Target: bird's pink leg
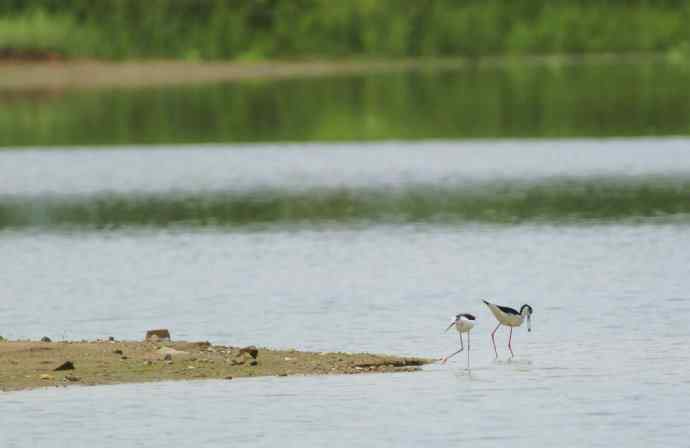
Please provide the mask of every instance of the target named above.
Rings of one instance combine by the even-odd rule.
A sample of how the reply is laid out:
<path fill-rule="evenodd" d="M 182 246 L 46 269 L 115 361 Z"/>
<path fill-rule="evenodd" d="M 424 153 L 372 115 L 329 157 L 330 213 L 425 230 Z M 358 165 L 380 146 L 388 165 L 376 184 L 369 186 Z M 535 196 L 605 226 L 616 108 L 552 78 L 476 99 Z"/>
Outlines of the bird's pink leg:
<path fill-rule="evenodd" d="M 496 358 L 498 358 L 497 350 L 495 340 L 495 334 L 498 329 L 501 325 L 500 322 L 498 325 L 491 334 L 492 338 L 493 345 L 495 352 Z"/>
<path fill-rule="evenodd" d="M 468 341 L 467 354 L 467 369 L 469 372 L 470 368 L 470 331 L 468 331 L 467 336 Z"/>
<path fill-rule="evenodd" d="M 461 345 L 460 343 L 460 349 L 457 351 L 451 354 L 440 359 L 441 363 L 444 364 L 452 357 L 456 355 L 464 350 L 462 337 L 462 333 L 459 333 Z M 468 332 L 468 336 L 469 338 L 469 334 Z M 469 344 L 469 339 L 468 342 Z"/>
<path fill-rule="evenodd" d="M 512 335 L 512 327 L 510 327 L 510 331 L 509 338 L 508 347 L 511 354 L 511 357 L 514 357 L 514 353 L 513 353 L 511 345 Z"/>

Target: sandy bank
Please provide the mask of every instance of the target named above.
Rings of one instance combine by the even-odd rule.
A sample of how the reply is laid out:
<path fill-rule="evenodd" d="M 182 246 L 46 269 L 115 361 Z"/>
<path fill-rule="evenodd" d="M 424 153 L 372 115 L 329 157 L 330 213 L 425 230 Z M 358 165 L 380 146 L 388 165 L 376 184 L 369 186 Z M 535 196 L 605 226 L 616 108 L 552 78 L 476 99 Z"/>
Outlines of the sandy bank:
<path fill-rule="evenodd" d="M 451 70 L 469 66 L 491 66 L 516 63 L 521 65 L 530 64 L 559 64 L 596 63 L 637 63 L 661 57 L 659 55 L 641 54 L 593 54 L 580 56 L 554 55 L 547 56 L 485 57 L 475 60 L 461 58 L 439 59 L 424 59 L 290 62 L 282 61 L 260 62 L 200 62 L 178 61 L 138 61 L 116 62 L 81 60 L 28 61 L 0 60 L 0 90 L 21 91 L 105 88 L 145 87 L 244 80 L 270 80 L 326 76 L 339 76 L 369 73 L 397 72 L 415 70 Z"/>
<path fill-rule="evenodd" d="M 368 354 L 302 352 L 293 350 L 274 350 L 262 348 L 244 350 L 239 347 L 212 345 L 207 342 L 141 342 L 119 341 L 65 342 L 0 341 L 0 391 L 8 391 L 72 385 L 92 385 L 202 379 L 228 379 L 244 377 L 300 375 L 345 374 L 355 374 L 373 372 L 413 371 L 433 360 Z M 68 361 L 72 363 L 74 369 L 55 370 Z"/>
<path fill-rule="evenodd" d="M 398 71 L 408 70 L 424 64 L 418 61 L 322 62 L 273 62 L 251 63 L 218 62 L 152 61 L 109 62 L 101 61 L 55 61 L 53 62 L 0 62 L 0 89 L 15 90 L 66 89 L 112 87 L 144 87 L 245 80 L 270 80 L 305 77 Z M 442 65 L 459 66 L 463 61 L 445 61 Z"/>

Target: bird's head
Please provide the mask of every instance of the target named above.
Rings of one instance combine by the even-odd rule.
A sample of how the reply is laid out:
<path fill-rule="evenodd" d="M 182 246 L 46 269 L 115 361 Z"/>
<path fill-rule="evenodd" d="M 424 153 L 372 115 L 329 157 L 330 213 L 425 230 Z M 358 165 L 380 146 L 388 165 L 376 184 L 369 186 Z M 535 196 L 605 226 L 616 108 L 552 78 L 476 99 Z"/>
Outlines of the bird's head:
<path fill-rule="evenodd" d="M 450 329 L 455 325 L 456 325 L 460 318 L 460 315 L 458 315 L 454 317 L 449 325 L 445 330 L 444 332 L 446 332 Z"/>
<path fill-rule="evenodd" d="M 524 317 L 526 317 L 527 321 L 528 332 L 531 332 L 531 316 L 533 313 L 533 309 L 530 305 L 526 304 L 522 305 L 522 306 L 520 310 L 520 315 Z"/>
<path fill-rule="evenodd" d="M 446 328 L 446 332 L 455 325 L 456 325 L 461 322 L 462 319 L 465 319 L 469 321 L 473 321 L 477 319 L 474 315 L 466 313 L 460 313 L 455 316 L 452 320 L 448 327 Z"/>

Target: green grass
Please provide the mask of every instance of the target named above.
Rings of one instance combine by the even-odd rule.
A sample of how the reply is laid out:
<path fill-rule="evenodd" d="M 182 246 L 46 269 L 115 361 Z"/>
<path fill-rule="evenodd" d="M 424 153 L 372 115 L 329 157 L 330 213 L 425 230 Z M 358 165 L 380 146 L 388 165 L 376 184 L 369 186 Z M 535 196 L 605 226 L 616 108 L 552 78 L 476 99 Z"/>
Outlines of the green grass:
<path fill-rule="evenodd" d="M 690 40 L 690 0 L 664 0 L 655 2 L 632 0 L 624 2 L 583 0 L 575 3 L 561 0 L 526 0 L 518 2 L 505 0 L 436 0 L 430 3 L 411 0 L 351 0 L 344 2 L 324 0 L 119 0 L 96 2 L 85 0 L 9 0 L 0 5 L 0 48 L 51 50 L 70 56 L 109 58 L 155 58 L 259 60 L 271 58 L 407 57 L 462 56 L 518 54 L 617 52 L 670 52 L 676 59 L 687 57 Z"/>
<path fill-rule="evenodd" d="M 80 26 L 76 24 L 73 18 L 68 15 L 59 15 L 49 14 L 42 10 L 34 10 L 23 15 L 7 17 L 0 17 L 0 49 L 11 49 L 20 52 L 54 52 L 69 56 L 85 55 L 91 52 L 91 43 L 99 40 L 102 36 L 85 26 Z"/>

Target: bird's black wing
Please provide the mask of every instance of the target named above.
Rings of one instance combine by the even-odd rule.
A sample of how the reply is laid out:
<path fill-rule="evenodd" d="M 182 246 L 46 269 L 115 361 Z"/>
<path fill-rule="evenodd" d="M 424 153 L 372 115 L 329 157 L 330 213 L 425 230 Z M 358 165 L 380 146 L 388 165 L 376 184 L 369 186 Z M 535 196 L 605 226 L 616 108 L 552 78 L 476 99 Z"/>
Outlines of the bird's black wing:
<path fill-rule="evenodd" d="M 520 313 L 516 310 L 512 308 L 504 306 L 496 305 L 500 310 L 507 314 L 519 315 Z"/>
<path fill-rule="evenodd" d="M 469 320 L 476 320 L 476 318 L 475 316 L 471 314 L 466 313 L 464 314 L 459 315 L 466 318 Z"/>

